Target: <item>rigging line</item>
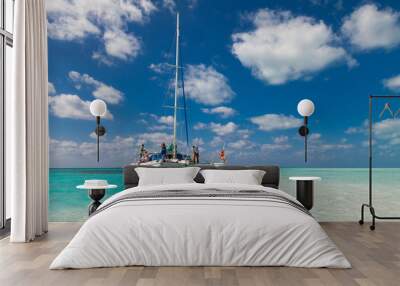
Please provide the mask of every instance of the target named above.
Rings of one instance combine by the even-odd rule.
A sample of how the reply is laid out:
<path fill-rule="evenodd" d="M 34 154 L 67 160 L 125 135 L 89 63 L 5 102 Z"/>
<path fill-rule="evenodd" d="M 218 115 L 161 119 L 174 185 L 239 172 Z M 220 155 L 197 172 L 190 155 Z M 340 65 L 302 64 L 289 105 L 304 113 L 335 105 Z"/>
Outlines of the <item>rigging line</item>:
<path fill-rule="evenodd" d="M 164 93 L 162 107 L 165 107 L 167 104 L 168 99 L 171 97 L 172 86 L 170 83 L 171 76 L 168 76 L 171 68 L 174 65 L 170 65 L 168 62 L 172 57 L 172 50 L 175 44 L 176 34 L 176 30 L 174 30 L 174 35 L 171 39 L 170 46 L 169 44 L 168 52 L 163 56 L 166 60 L 165 64 L 166 68 L 162 68 L 167 76 L 166 76 L 168 80 L 166 92 Z M 163 108 L 162 114 L 166 116 L 168 116 L 167 111 L 165 108 Z"/>
<path fill-rule="evenodd" d="M 186 97 L 185 93 L 184 80 L 184 75 L 183 68 L 180 69 L 181 73 L 182 88 L 183 98 L 183 104 L 185 123 L 186 139 L 187 147 L 190 148 L 189 141 L 188 125 L 187 110 Z M 180 57 L 180 61 L 182 66 L 183 66 L 182 53 L 181 51 Z M 182 39 L 182 36 L 181 37 Z"/>
<path fill-rule="evenodd" d="M 395 118 L 397 118 L 400 113 L 400 108 L 395 112 L 394 117 Z"/>
<path fill-rule="evenodd" d="M 186 98 L 184 86 L 183 74 L 183 70 L 181 73 L 182 81 L 182 86 L 183 98 L 183 102 L 184 108 L 183 106 L 184 111 L 185 125 L 186 137 L 186 141 L 188 148 L 189 146 L 189 135 L 188 126 L 187 109 Z"/>
<path fill-rule="evenodd" d="M 379 117 L 382 118 L 386 111 L 390 111 L 389 112 L 393 118 L 394 117 L 396 116 L 394 115 L 392 110 L 391 107 L 390 103 L 386 102 L 388 103 L 385 103 L 383 110 L 381 112 Z"/>

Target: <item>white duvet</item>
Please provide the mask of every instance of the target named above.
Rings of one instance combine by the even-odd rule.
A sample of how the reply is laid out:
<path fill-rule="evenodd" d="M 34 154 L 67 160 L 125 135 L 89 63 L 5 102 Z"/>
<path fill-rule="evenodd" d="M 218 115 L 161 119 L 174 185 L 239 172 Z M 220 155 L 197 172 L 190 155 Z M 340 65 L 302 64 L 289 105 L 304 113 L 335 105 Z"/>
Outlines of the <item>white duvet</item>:
<path fill-rule="evenodd" d="M 350 264 L 341 252 L 330 239 L 314 218 L 289 205 L 255 199 L 209 198 L 169 199 L 164 198 L 122 202 L 105 209 L 87 220 L 72 240 L 51 264 L 50 269 L 106 267 L 135 265 L 156 266 L 280 266 L 350 268 Z M 292 200 L 296 200 L 282 191 L 255 185 L 207 184 L 195 184 L 137 187 L 131 188 L 117 194 L 105 201 L 102 205 L 129 192 L 139 192 L 149 190 L 201 190 L 205 188 L 214 188 L 230 190 L 266 190 L 284 195 Z"/>

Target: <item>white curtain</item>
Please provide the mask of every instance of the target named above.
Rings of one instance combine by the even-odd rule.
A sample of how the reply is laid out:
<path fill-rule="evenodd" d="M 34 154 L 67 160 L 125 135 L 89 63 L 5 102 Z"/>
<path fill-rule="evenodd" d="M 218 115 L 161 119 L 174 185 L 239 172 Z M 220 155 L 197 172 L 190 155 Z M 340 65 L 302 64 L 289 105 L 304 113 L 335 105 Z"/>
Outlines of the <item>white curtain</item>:
<path fill-rule="evenodd" d="M 5 99 L 7 107 L 6 114 L 6 185 L 11 191 L 11 231 L 10 242 L 27 242 L 47 232 L 48 227 L 48 91 L 47 38 L 45 4 L 45 0 L 16 0 L 15 5 L 14 55 L 13 90 L 11 97 Z"/>

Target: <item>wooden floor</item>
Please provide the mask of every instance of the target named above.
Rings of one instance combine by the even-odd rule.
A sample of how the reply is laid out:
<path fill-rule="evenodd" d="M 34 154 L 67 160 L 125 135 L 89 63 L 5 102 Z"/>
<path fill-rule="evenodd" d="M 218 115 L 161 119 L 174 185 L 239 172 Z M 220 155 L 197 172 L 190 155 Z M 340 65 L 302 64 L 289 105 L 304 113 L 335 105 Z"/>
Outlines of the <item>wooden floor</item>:
<path fill-rule="evenodd" d="M 352 263 L 353 268 L 348 270 L 332 269 L 310 269 L 279 267 L 134 267 L 91 269 L 85 270 L 48 270 L 49 264 L 73 236 L 81 225 L 77 223 L 51 223 L 49 233 L 44 237 L 32 243 L 26 244 L 10 244 L 7 238 L 0 241 L 0 285 L 5 286 L 30 285 L 66 285 L 70 286 L 81 285 L 165 285 L 169 286 L 190 285 L 225 285 L 229 286 L 240 285 L 258 286 L 265 285 L 381 285 L 387 286 L 394 285 L 400 285 L 400 222 L 379 222 L 375 232 L 371 232 L 366 225 L 360 226 L 356 223 L 322 223 L 324 228 Z"/>

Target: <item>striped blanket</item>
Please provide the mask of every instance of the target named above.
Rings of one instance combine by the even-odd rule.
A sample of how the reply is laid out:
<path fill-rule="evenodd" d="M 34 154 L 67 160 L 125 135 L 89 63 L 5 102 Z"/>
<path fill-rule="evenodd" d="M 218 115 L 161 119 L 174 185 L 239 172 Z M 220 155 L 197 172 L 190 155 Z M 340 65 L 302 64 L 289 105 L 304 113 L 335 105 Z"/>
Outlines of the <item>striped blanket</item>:
<path fill-rule="evenodd" d="M 221 190 L 214 188 L 209 189 L 195 190 L 173 190 L 132 192 L 119 197 L 105 203 L 106 204 L 101 205 L 99 209 L 92 213 L 93 216 L 110 208 L 116 205 L 129 201 L 160 200 L 167 200 L 171 199 L 178 200 L 187 200 L 197 199 L 211 200 L 209 199 L 222 200 L 226 199 L 233 200 L 259 200 L 274 202 L 288 205 L 306 214 L 311 216 L 310 212 L 305 207 L 299 203 L 286 197 L 273 192 L 262 190 L 238 190 L 233 191 Z"/>

